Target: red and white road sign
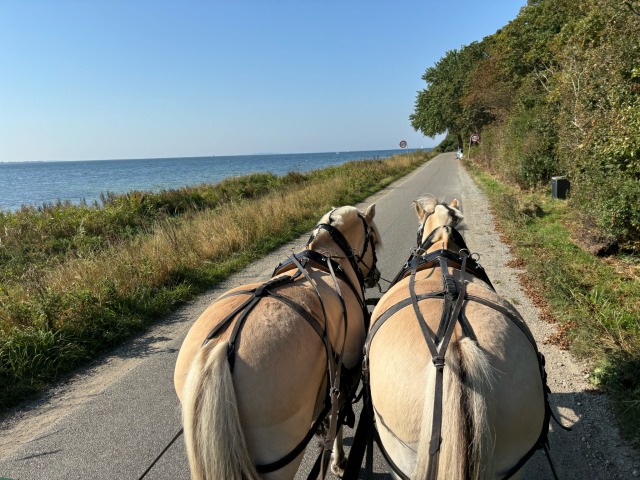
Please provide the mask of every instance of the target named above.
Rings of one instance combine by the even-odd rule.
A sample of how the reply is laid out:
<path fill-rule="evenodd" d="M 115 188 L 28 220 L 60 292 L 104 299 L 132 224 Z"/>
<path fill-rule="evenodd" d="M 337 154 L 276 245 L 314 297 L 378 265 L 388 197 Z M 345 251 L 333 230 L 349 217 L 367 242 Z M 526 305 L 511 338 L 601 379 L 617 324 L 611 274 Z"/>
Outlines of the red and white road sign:
<path fill-rule="evenodd" d="M 479 140 L 479 135 L 477 134 L 472 134 L 471 137 L 471 141 L 475 143 L 477 143 Z"/>

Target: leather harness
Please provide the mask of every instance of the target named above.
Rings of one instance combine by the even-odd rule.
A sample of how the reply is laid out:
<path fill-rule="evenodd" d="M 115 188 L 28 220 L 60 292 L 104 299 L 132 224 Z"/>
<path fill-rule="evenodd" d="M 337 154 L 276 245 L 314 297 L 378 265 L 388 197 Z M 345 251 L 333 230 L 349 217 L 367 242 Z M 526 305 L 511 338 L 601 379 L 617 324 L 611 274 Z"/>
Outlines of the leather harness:
<path fill-rule="evenodd" d="M 365 331 L 369 328 L 369 314 L 364 299 L 364 287 L 376 285 L 379 275 L 376 268 L 377 259 L 372 231 L 363 216 L 359 214 L 365 229 L 365 239 L 362 253 L 356 256 L 341 232 L 331 224 L 331 215 L 335 209 L 329 213 L 329 223 L 319 223 L 307 243 L 307 248 L 311 244 L 319 230 L 326 230 L 332 239 L 345 254 L 357 277 L 359 289 L 352 283 L 342 266 L 329 257 L 308 248 L 304 251 L 293 255 L 276 267 L 270 280 L 252 289 L 233 292 L 222 296 L 218 300 L 238 295 L 250 295 L 211 330 L 203 343 L 204 345 L 221 334 L 236 320 L 227 345 L 227 357 L 232 374 L 234 367 L 236 346 L 243 326 L 247 317 L 260 300 L 268 296 L 282 302 L 302 317 L 315 331 L 323 343 L 326 352 L 328 377 L 327 388 L 323 409 L 304 438 L 287 454 L 275 462 L 254 466 L 259 473 L 269 473 L 284 467 L 296 458 L 306 447 L 330 412 L 329 431 L 320 454 L 308 478 L 317 478 L 319 468 L 324 479 L 332 451 L 332 445 L 340 425 L 345 424 L 353 426 L 355 422 L 355 415 L 351 405 L 359 380 L 360 367 L 348 369 L 342 363 L 347 332 L 348 322 L 347 309 L 338 280 L 343 281 L 350 289 L 359 303 L 362 312 Z M 336 352 L 328 336 L 326 328 L 328 321 L 324 302 L 316 284 L 307 271 L 311 267 L 330 273 L 342 307 L 344 326 L 344 336 L 340 352 Z M 312 286 L 321 306 L 324 322 L 324 327 L 318 320 L 314 314 L 277 291 L 279 287 L 294 283 L 298 279 L 305 280 Z M 358 264 L 362 262 L 370 242 L 373 253 L 373 263 L 366 278 L 362 274 Z M 293 269 L 297 269 L 293 275 L 284 273 Z M 342 380 L 344 375 L 347 381 Z"/>
<path fill-rule="evenodd" d="M 514 465 L 500 475 L 501 480 L 508 480 L 521 468 L 538 449 L 543 448 L 547 455 L 554 478 L 558 478 L 549 454 L 548 443 L 548 433 L 550 418 L 554 418 L 562 428 L 569 429 L 559 423 L 551 410 L 548 398 L 550 391 L 546 381 L 545 360 L 543 354 L 539 352 L 534 338 L 526 324 L 516 311 L 481 297 L 467 293 L 467 281 L 457 282 L 449 272 L 449 268 L 469 273 L 486 283 L 491 290 L 495 291 L 484 269 L 471 256 L 464 240 L 454 227 L 438 227 L 421 243 L 424 222 L 418 232 L 418 247 L 394 279 L 390 287 L 409 276 L 409 297 L 390 307 L 377 318 L 367 337 L 365 344 L 365 358 L 363 363 L 364 405 L 343 479 L 356 479 L 367 443 L 371 449 L 374 438 L 389 466 L 403 480 L 410 479 L 392 460 L 382 443 L 376 424 L 370 390 L 368 362 L 370 346 L 376 333 L 386 320 L 405 307 L 411 305 L 432 358 L 436 371 L 436 379 L 434 397 L 434 412 L 429 453 L 431 457 L 426 478 L 430 480 L 437 477 L 438 462 L 441 437 L 444 357 L 456 324 L 460 324 L 464 336 L 476 340 L 472 327 L 465 314 L 464 303 L 473 301 L 494 309 L 512 321 L 529 340 L 537 356 L 543 387 L 545 413 L 541 433 L 532 448 Z M 421 294 L 415 293 L 415 276 L 418 271 L 429 268 L 437 268 L 438 264 L 442 273 L 442 290 Z M 442 299 L 444 304 L 438 331 L 433 334 L 428 327 L 419 308 L 419 302 L 434 298 Z M 447 228 L 453 242 L 461 249 L 459 254 L 443 249 L 424 255 L 418 252 L 426 252 L 433 244 L 433 239 L 440 228 Z"/>

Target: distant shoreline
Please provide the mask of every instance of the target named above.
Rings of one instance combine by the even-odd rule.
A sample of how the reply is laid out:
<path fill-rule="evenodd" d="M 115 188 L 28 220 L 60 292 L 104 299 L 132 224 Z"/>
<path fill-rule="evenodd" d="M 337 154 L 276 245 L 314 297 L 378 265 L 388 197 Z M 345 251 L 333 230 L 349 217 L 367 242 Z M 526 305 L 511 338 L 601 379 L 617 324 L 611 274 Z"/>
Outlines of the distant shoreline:
<path fill-rule="evenodd" d="M 385 149 L 381 150 L 350 150 L 338 151 L 310 152 L 300 152 L 288 153 L 268 152 L 245 154 L 221 155 L 215 155 L 164 157 L 114 158 L 90 159 L 73 159 L 65 160 L 59 159 L 37 160 L 0 160 L 0 164 L 15 164 L 38 163 L 59 163 L 82 162 L 124 161 L 137 161 L 160 160 L 193 159 L 229 158 L 238 157 L 265 156 L 290 155 L 292 156 L 296 155 L 337 154 L 345 154 L 371 152 L 390 151 L 398 152 L 395 154 L 410 153 L 422 150 L 426 152 L 432 151 L 434 147 L 427 147 L 425 148 Z"/>

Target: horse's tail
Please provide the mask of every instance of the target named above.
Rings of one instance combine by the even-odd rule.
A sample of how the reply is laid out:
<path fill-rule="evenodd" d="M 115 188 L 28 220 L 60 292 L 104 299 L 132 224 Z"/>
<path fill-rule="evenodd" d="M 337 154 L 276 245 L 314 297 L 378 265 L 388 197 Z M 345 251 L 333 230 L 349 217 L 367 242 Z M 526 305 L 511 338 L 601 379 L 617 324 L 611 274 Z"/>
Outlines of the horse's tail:
<path fill-rule="evenodd" d="M 475 342 L 467 337 L 457 341 L 452 341 L 447 351 L 444 371 L 441 440 L 440 449 L 428 480 L 437 479 L 455 480 L 468 478 L 476 480 L 493 478 L 492 456 L 494 440 L 489 428 L 486 399 L 491 387 L 492 371 L 488 358 Z M 436 369 L 431 365 L 428 372 L 420 437 L 418 447 L 416 468 L 413 478 L 422 480 L 426 478 L 431 460 L 429 452 L 432 427 Z"/>
<path fill-rule="evenodd" d="M 257 480 L 258 476 L 248 451 L 239 416 L 235 391 L 227 357 L 227 342 L 206 345 L 199 350 L 194 359 L 185 382 L 183 393 L 182 412 L 186 448 L 193 480 L 210 480 L 217 479 L 240 480 Z"/>

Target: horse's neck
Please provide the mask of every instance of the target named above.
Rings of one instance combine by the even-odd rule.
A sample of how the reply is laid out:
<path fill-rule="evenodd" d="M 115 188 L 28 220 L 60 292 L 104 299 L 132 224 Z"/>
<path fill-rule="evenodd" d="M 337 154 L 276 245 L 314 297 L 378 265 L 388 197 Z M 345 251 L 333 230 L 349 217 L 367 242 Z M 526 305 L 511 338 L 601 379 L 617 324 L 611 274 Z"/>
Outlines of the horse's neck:
<path fill-rule="evenodd" d="M 333 240 L 321 239 L 316 239 L 310 248 L 318 253 L 322 254 L 329 257 L 341 266 L 352 284 L 355 286 L 357 291 L 359 292 L 359 281 L 358 277 L 345 253 Z"/>

